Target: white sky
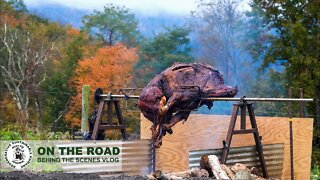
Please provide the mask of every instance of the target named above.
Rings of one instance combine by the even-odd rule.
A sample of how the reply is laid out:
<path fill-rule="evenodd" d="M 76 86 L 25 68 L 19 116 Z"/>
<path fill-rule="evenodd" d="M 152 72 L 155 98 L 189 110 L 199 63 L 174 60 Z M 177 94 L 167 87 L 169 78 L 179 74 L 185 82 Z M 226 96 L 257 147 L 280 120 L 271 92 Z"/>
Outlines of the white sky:
<path fill-rule="evenodd" d="M 123 5 L 130 9 L 135 10 L 133 11 L 138 11 L 149 14 L 155 14 L 163 11 L 165 12 L 177 14 L 186 14 L 190 13 L 190 11 L 195 9 L 196 5 L 196 0 L 44 0 L 23 0 L 27 6 L 40 6 L 46 4 L 57 4 L 84 10 L 102 10 L 104 6 L 108 3 L 119 5 Z"/>
<path fill-rule="evenodd" d="M 51 5 L 57 4 L 84 10 L 102 10 L 104 5 L 108 3 L 112 3 L 118 5 L 123 5 L 130 9 L 134 11 L 139 11 L 143 13 L 151 15 L 153 14 L 157 14 L 161 12 L 166 12 L 172 14 L 176 14 L 185 15 L 190 14 L 190 11 L 196 10 L 197 0 L 23 0 L 28 7 L 32 6 L 33 7 L 44 5 L 53 4 Z M 248 7 L 247 3 L 244 3 L 243 2 L 245 10 Z M 248 2 L 248 0 L 245 0 L 245 2 Z"/>

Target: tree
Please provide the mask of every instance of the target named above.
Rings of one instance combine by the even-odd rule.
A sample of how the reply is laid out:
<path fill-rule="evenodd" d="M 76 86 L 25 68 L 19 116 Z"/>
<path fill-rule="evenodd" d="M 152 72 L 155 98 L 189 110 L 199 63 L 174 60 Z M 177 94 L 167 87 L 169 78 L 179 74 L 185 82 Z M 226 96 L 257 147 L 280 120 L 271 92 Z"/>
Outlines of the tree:
<path fill-rule="evenodd" d="M 275 0 L 270 1 L 264 0 L 254 0 L 252 4 L 252 9 L 258 12 L 260 12 L 263 18 L 264 26 L 268 27 L 273 32 L 272 37 L 269 38 L 269 45 L 259 48 L 260 55 L 263 59 L 263 67 L 265 68 L 274 63 L 280 62 L 285 68 L 285 79 L 287 86 L 295 88 L 303 88 L 305 97 L 315 97 L 316 103 L 307 105 L 308 111 L 315 115 L 315 119 L 314 124 L 315 128 L 314 133 L 314 150 L 312 160 L 312 164 L 318 164 L 320 161 L 319 150 L 320 142 L 319 138 L 320 120 L 320 106 L 319 102 L 320 96 L 320 27 L 320 2 L 316 0 L 312 0 L 308 1 L 304 0 L 291 0 L 287 1 Z"/>
<path fill-rule="evenodd" d="M 170 66 L 175 62 L 191 62 L 193 59 L 190 54 L 191 50 L 190 44 L 190 40 L 188 36 L 190 31 L 186 29 L 179 27 L 170 27 L 172 28 L 167 28 L 165 32 L 159 34 L 152 39 L 143 42 L 140 47 L 139 56 L 139 60 L 135 67 L 135 81 L 136 85 L 143 86 L 153 77 L 157 74 L 161 73 L 165 69 Z"/>
<path fill-rule="evenodd" d="M 57 128 L 63 129 L 66 122 L 62 120 L 64 116 L 68 110 L 68 106 L 70 102 L 71 97 L 75 94 L 75 89 L 71 87 L 69 83 L 74 75 L 76 69 L 79 61 L 85 57 L 88 52 L 89 46 L 87 34 L 80 31 L 71 27 L 66 27 L 66 35 L 64 41 L 64 46 L 60 48 L 59 53 L 61 57 L 57 58 L 55 61 L 50 64 L 51 68 L 47 70 L 48 77 L 46 81 L 42 84 L 42 89 L 47 92 L 44 104 L 45 106 L 44 122 L 51 125 L 51 131 L 56 131 Z"/>
<path fill-rule="evenodd" d="M 13 9 L 19 12 L 23 12 L 24 13 L 28 12 L 26 6 L 23 1 L 24 0 L 8 0 L 8 2 L 11 6 L 12 8 L 13 6 Z"/>
<path fill-rule="evenodd" d="M 246 63 L 250 58 L 249 53 L 242 44 L 248 40 L 245 36 L 245 30 L 248 28 L 245 26 L 243 13 L 239 12 L 238 9 L 241 0 L 213 0 L 209 1 L 200 0 L 196 11 L 192 13 L 193 17 L 193 21 L 191 25 L 195 30 L 201 49 L 198 50 L 201 52 L 200 58 L 203 61 L 213 64 L 222 70 L 226 83 L 233 84 L 238 83 L 238 79 L 233 78 L 240 74 L 238 71 L 243 67 L 243 63 Z"/>
<path fill-rule="evenodd" d="M 89 32 L 93 37 L 98 39 L 102 41 L 105 45 L 109 45 L 111 46 L 119 42 L 121 42 L 128 46 L 132 46 L 136 44 L 138 33 L 137 27 L 138 23 L 135 18 L 134 14 L 130 12 L 130 10 L 124 7 L 121 7 L 110 4 L 107 4 L 104 8 L 103 12 L 98 11 L 94 11 L 92 15 L 85 16 L 83 19 L 83 25 L 84 23 L 83 29 Z"/>
<path fill-rule="evenodd" d="M 252 6 L 253 9 L 255 9 L 261 13 L 264 19 L 264 25 L 274 31 L 273 35 L 269 40 L 269 46 L 265 47 L 261 50 L 261 55 L 264 59 L 263 63 L 263 67 L 265 67 L 276 62 L 280 62 L 285 67 L 286 79 L 287 85 L 296 88 L 303 88 L 306 97 L 316 97 L 319 101 L 320 95 L 320 43 L 319 39 L 320 25 L 319 27 L 320 19 L 320 2 L 312 0 L 310 1 L 301 0 L 293 1 L 285 1 L 275 0 L 271 1 L 261 0 L 254 0 Z M 315 110 L 314 105 L 309 107 L 309 111 L 314 113 L 319 110 L 319 105 L 317 110 Z M 318 116 L 316 123 L 319 128 L 320 126 L 320 120 Z"/>
<path fill-rule="evenodd" d="M 104 89 L 107 92 L 114 92 L 119 89 L 125 87 L 130 81 L 132 76 L 131 74 L 133 66 L 137 59 L 136 50 L 132 48 L 128 48 L 120 43 L 116 44 L 117 45 L 103 47 L 99 49 L 94 56 L 79 61 L 78 66 L 76 70 L 75 76 L 71 79 L 71 86 L 75 87 L 76 91 L 76 95 L 72 99 L 70 104 L 70 108 L 68 112 L 65 117 L 74 126 L 80 125 L 81 100 L 81 96 L 82 84 L 90 85 L 92 93 L 95 89 L 100 88 Z"/>
<path fill-rule="evenodd" d="M 30 122 L 29 119 L 29 109 L 30 103 L 34 103 L 38 116 L 41 116 L 40 105 L 35 92 L 40 90 L 40 86 L 46 79 L 45 63 L 50 59 L 58 44 L 56 42 L 59 31 L 56 31 L 58 26 L 54 24 L 48 25 L 34 23 L 28 20 L 28 26 L 13 28 L 7 25 L 5 18 L 0 33 L 0 42 L 1 46 L 0 52 L 3 57 L 3 61 L 0 62 L 1 76 L 7 89 L 13 98 L 16 104 L 20 114 L 20 123 L 28 126 Z"/>

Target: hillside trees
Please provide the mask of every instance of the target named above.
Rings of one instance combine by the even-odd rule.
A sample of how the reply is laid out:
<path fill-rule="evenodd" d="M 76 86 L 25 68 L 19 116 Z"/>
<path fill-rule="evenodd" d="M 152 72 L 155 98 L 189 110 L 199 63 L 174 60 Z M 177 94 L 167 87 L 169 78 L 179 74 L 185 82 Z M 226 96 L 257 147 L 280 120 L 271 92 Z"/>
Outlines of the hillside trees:
<path fill-rule="evenodd" d="M 102 88 L 109 92 L 115 92 L 119 89 L 125 87 L 130 81 L 132 77 L 132 68 L 137 59 L 136 50 L 133 48 L 128 48 L 122 44 L 119 43 L 113 46 L 107 46 L 99 48 L 96 53 L 92 56 L 83 59 L 79 61 L 78 66 L 72 80 L 72 85 L 76 90 L 76 95 L 72 97 L 72 100 L 70 105 L 70 109 L 66 115 L 66 119 L 76 126 L 80 124 L 81 100 L 81 96 L 82 84 L 90 85 L 92 93 L 93 95 L 93 91 L 98 88 Z"/>
<path fill-rule="evenodd" d="M 188 36 L 190 32 L 189 30 L 181 27 L 172 27 L 170 28 L 166 28 L 166 31 L 157 35 L 151 39 L 143 41 L 140 46 L 139 56 L 139 60 L 135 66 L 135 83 L 139 86 L 143 87 L 157 74 L 161 73 L 165 69 L 170 66 L 175 62 L 190 62 L 194 60 L 190 54 L 191 51 L 190 40 Z"/>
<path fill-rule="evenodd" d="M 37 95 L 32 92 L 38 91 L 40 86 L 46 79 L 46 72 L 45 70 L 47 61 L 51 58 L 58 45 L 58 41 L 59 31 L 55 31 L 57 25 L 53 24 L 47 25 L 27 20 L 25 27 L 21 26 L 14 27 L 8 26 L 7 20 L 9 19 L 5 15 L 2 20 L 2 25 L 0 34 L 1 52 L 4 61 L 2 61 L 0 66 L 3 79 L 5 85 L 15 102 L 20 114 L 19 118 L 20 122 L 28 126 L 29 122 L 29 107 L 31 103 L 33 103 L 37 112 L 37 116 L 41 116 L 40 104 Z"/>
<path fill-rule="evenodd" d="M 192 13 L 193 19 L 191 26 L 195 28 L 196 34 L 201 47 L 199 55 L 201 54 L 199 58 L 203 61 L 213 64 L 223 72 L 226 83 L 233 84 L 237 83 L 236 76 L 241 68 L 242 64 L 248 60 L 248 54 L 242 43 L 246 41 L 244 34 L 246 28 L 244 25 L 243 13 L 239 12 L 238 7 L 241 1 L 239 0 L 213 0 L 211 1 L 199 1 L 197 10 Z"/>
<path fill-rule="evenodd" d="M 269 46 L 269 39 L 272 35 L 272 31 L 263 24 L 263 19 L 261 15 L 261 11 L 255 8 L 245 12 L 240 10 L 241 0 L 218 0 L 214 1 L 200 1 L 195 12 L 192 13 L 193 19 L 190 26 L 195 27 L 195 32 L 199 46 L 199 52 L 195 54 L 200 60 L 212 64 L 224 74 L 225 83 L 239 86 L 238 96 L 265 97 L 282 97 L 287 96 L 287 92 L 284 81 L 282 79 L 284 72 L 280 65 L 274 65 L 264 69 L 261 68 L 263 52 L 261 49 Z M 256 105 L 256 113 L 260 115 L 283 116 L 287 114 L 283 111 L 287 111 L 285 104 L 281 103 L 260 103 Z"/>
<path fill-rule="evenodd" d="M 140 35 L 137 28 L 138 22 L 135 18 L 134 14 L 130 12 L 130 10 L 124 7 L 116 6 L 111 4 L 107 4 L 102 12 L 98 11 L 94 11 L 94 14 L 88 15 L 83 18 L 83 22 L 84 26 L 83 29 L 87 31 L 96 39 L 102 41 L 104 45 L 108 45 L 110 46 L 114 45 L 119 42 L 121 42 L 127 46 L 131 46 L 136 45 L 137 41 L 137 37 Z"/>
<path fill-rule="evenodd" d="M 80 113 L 81 86 L 84 84 L 89 84 L 92 91 L 99 87 L 110 92 L 117 92 L 118 89 L 125 87 L 132 87 L 132 85 L 142 87 L 157 73 L 159 73 L 176 61 L 185 62 L 190 62 L 192 59 L 189 54 L 190 50 L 190 41 L 188 37 L 189 31 L 185 29 L 176 27 L 172 28 L 167 28 L 165 32 L 158 35 L 151 39 L 145 39 L 141 41 L 141 37 L 137 29 L 137 22 L 134 16 L 129 10 L 124 7 L 120 7 L 109 4 L 105 6 L 102 12 L 96 11 L 92 14 L 83 18 L 84 25 L 83 30 L 88 31 L 93 40 L 103 42 L 99 47 L 96 53 L 89 56 L 80 61 L 75 78 L 73 79 L 74 87 L 77 87 L 77 94 L 72 100 L 72 108 L 76 107 L 65 117 L 76 126 L 79 124 Z M 137 118 L 129 117 L 129 129 L 137 130 Z M 134 65 L 134 73 L 131 71 Z M 133 114 L 127 113 L 128 117 Z M 91 64 L 89 68 L 89 61 Z"/>
<path fill-rule="evenodd" d="M 0 64 L 1 72 L 0 85 L 1 91 L 0 104 L 1 108 L 0 119 L 0 124 L 4 123 L 9 126 L 20 126 L 21 133 L 25 133 L 25 129 L 32 128 L 36 128 L 40 130 L 44 130 L 56 120 L 61 119 L 62 115 L 66 110 L 66 104 L 73 91 L 68 85 L 78 60 L 82 58 L 86 36 L 73 28 L 63 26 L 53 23 L 34 15 L 30 15 L 27 11 L 23 10 L 24 5 L 22 1 L 17 1 L 18 5 L 14 5 L 15 1 L 8 2 L 0 0 L 1 11 L 0 16 L 0 55 L 1 59 Z"/>
<path fill-rule="evenodd" d="M 131 12 L 127 8 L 107 5 L 104 12 L 97 12 L 84 18 L 86 22 L 84 29 L 88 30 L 89 34 L 84 31 L 79 31 L 71 27 L 59 25 L 34 15 L 30 15 L 24 8 L 23 4 L 14 6 L 6 1 L 0 0 L 1 5 L 0 38 L 0 55 L 1 59 L 0 63 L 1 73 L 0 85 L 1 89 L 0 106 L 1 106 L 0 121 L 10 125 L 25 125 L 25 129 L 31 128 L 46 129 L 52 125 L 52 130 L 71 128 L 64 123 L 65 118 L 74 128 L 79 124 L 81 107 L 81 85 L 90 84 L 92 92 L 99 87 L 107 91 L 114 92 L 120 88 L 130 86 L 133 75 L 132 71 L 133 67 L 138 60 L 137 40 L 139 36 L 137 29 L 137 22 Z M 146 81 L 176 61 L 185 62 L 191 62 L 189 33 L 186 29 L 174 27 L 169 29 L 150 40 L 145 40 L 143 44 L 139 44 L 141 51 L 139 52 L 140 64 L 136 66 L 140 73 L 141 77 L 137 82 Z M 128 125 L 129 132 L 137 130 L 138 120 L 130 114 Z M 150 68 L 144 76 L 144 67 Z M 101 37 L 105 38 L 105 43 L 101 43 Z M 17 0 L 18 4 L 22 2 Z"/>
<path fill-rule="evenodd" d="M 66 36 L 64 41 L 65 45 L 60 50 L 60 57 L 50 64 L 52 68 L 47 70 L 48 76 L 47 80 L 43 83 L 42 88 L 49 92 L 45 96 L 45 106 L 46 110 L 43 118 L 46 124 L 51 125 L 51 130 L 56 132 L 57 128 L 63 129 L 66 126 L 64 120 L 64 115 L 67 113 L 71 98 L 75 93 L 75 89 L 70 86 L 70 82 L 75 73 L 75 69 L 76 69 L 78 65 L 78 61 L 82 59 L 86 54 L 90 54 L 91 48 L 88 42 L 88 38 L 86 33 L 82 33 L 78 30 L 71 27 L 66 27 Z"/>

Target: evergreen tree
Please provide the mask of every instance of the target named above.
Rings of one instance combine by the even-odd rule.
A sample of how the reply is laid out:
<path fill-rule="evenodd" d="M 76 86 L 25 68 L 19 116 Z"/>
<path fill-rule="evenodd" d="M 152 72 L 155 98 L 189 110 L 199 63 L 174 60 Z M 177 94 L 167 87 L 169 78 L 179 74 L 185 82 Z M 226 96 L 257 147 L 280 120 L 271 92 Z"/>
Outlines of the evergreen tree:
<path fill-rule="evenodd" d="M 173 27 L 171 28 L 167 28 L 165 32 L 159 34 L 153 38 L 145 41 L 141 44 L 140 49 L 139 56 L 139 60 L 135 67 L 135 83 L 139 86 L 143 86 L 147 84 L 155 75 L 161 73 L 165 69 L 172 65 L 175 62 L 190 62 L 194 60 L 190 54 L 191 50 L 190 44 L 190 40 L 188 36 L 190 31 L 186 29 L 179 27 Z"/>

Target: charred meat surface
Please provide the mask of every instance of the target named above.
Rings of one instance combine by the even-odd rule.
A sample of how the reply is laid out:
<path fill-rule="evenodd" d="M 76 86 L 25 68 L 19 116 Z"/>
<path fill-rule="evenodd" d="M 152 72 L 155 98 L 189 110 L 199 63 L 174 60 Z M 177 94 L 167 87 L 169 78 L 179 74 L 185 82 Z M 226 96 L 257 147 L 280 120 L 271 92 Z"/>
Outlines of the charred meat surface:
<path fill-rule="evenodd" d="M 162 137 L 167 133 L 172 133 L 172 127 L 179 122 L 188 118 L 191 111 L 195 109 L 199 106 L 206 105 L 210 109 L 213 105 L 212 101 L 206 101 L 200 100 L 204 97 L 234 97 L 237 92 L 237 87 L 233 87 L 224 85 L 224 81 L 222 75 L 210 65 L 199 63 L 188 64 L 182 63 L 175 63 L 174 65 L 168 68 L 160 74 L 155 77 L 142 91 L 138 100 L 138 106 L 145 117 L 153 123 L 151 128 L 152 134 L 152 138 L 154 141 L 156 147 L 160 147 L 162 143 Z"/>

